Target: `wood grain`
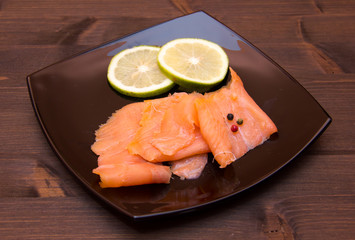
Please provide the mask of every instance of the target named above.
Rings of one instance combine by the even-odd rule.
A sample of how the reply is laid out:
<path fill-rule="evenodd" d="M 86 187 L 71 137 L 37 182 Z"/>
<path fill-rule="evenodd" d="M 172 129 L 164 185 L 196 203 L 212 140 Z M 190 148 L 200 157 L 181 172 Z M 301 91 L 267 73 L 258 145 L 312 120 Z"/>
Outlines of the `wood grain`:
<path fill-rule="evenodd" d="M 59 0 L 1 0 L 0 5 L 0 220 L 0 239 L 227 239 L 283 239 L 287 240 L 310 239 L 354 239 L 355 233 L 355 70 L 355 2 L 351 0 L 290 0 L 219 1 L 207 0 L 136 1 L 120 0 Z M 31 73 L 58 61 L 106 42 L 183 15 L 200 10 L 205 11 L 247 39 L 291 74 L 322 106 L 332 116 L 333 122 L 320 138 L 291 163 L 268 179 L 235 197 L 200 211 L 162 220 L 138 223 L 131 222 L 87 192 L 58 159 L 48 144 L 35 117 L 26 86 L 26 76 Z"/>

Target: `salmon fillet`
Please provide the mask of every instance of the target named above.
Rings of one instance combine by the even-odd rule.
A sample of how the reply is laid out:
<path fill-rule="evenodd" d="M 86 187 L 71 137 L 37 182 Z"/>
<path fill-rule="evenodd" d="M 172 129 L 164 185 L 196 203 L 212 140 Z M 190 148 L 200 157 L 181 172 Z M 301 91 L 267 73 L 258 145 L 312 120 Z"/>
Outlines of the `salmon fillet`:
<path fill-rule="evenodd" d="M 133 139 L 128 145 L 128 151 L 132 154 L 137 154 L 141 156 L 145 159 L 149 161 L 153 161 L 163 154 L 160 151 L 152 145 L 152 140 L 156 131 L 157 132 L 159 128 L 160 130 L 160 125 L 165 112 L 173 102 L 178 102 L 182 96 L 187 95 L 186 93 L 179 93 L 171 96 L 159 99 L 149 100 L 144 101 L 144 107 L 141 119 L 136 134 Z"/>
<path fill-rule="evenodd" d="M 139 123 L 139 128 L 134 138 L 128 145 L 128 151 L 134 155 L 139 155 L 149 162 L 159 162 L 172 161 L 188 157 L 199 154 L 211 152 L 205 140 L 202 136 L 197 126 L 198 122 L 197 112 L 194 105 L 194 100 L 203 96 L 199 93 L 189 94 L 184 93 L 176 93 L 168 97 L 146 101 L 141 119 Z"/>
<path fill-rule="evenodd" d="M 174 174 L 180 177 L 182 180 L 187 179 L 195 179 L 199 178 L 202 173 L 202 172 L 206 165 L 208 160 L 208 155 L 209 154 L 205 153 L 204 154 L 200 154 L 179 160 L 171 162 L 171 169 L 173 173 Z"/>
<path fill-rule="evenodd" d="M 216 160 L 222 169 L 242 156 L 250 150 L 261 144 L 271 136 L 277 129 L 275 125 L 267 115 L 255 102 L 246 91 L 240 78 L 231 68 L 231 80 L 228 85 L 215 92 L 205 94 L 203 98 L 196 99 L 195 103 L 198 114 L 199 123 L 201 132 Z M 243 124 L 238 126 L 238 132 L 231 131 L 231 126 L 236 124 L 236 119 L 243 119 Z M 229 112 L 235 116 L 233 121 L 226 119 Z"/>
<path fill-rule="evenodd" d="M 178 102 L 172 104 L 165 112 L 161 121 L 160 126 L 153 135 L 152 141 L 152 145 L 165 155 L 171 156 L 181 149 L 185 147 L 190 145 L 195 139 L 195 130 L 198 123 L 197 111 L 196 110 L 194 104 L 195 99 L 203 95 L 196 93 L 186 94 L 187 95 L 182 96 Z"/>
<path fill-rule="evenodd" d="M 124 162 L 119 163 L 115 164 L 109 164 L 100 166 L 94 169 L 93 173 L 100 175 L 101 180 L 100 185 L 103 188 L 113 188 L 127 186 L 143 185 L 147 184 L 164 183 L 169 183 L 171 176 L 171 172 L 168 166 L 159 165 L 152 163 L 142 161 L 128 164 Z"/>
<path fill-rule="evenodd" d="M 98 162 L 98 167 L 93 170 L 93 173 L 98 174 L 101 180 L 100 184 L 101 188 L 128 186 L 157 183 L 169 183 L 172 174 L 170 168 L 167 166 L 148 162 L 138 155 L 133 155 L 128 152 L 127 147 L 134 137 L 139 127 L 139 121 L 141 120 L 144 103 L 134 103 L 128 105 L 117 111 L 111 116 L 105 124 L 100 126 L 100 128 L 95 132 L 96 138 L 96 142 L 91 146 L 92 151 L 99 155 Z"/>

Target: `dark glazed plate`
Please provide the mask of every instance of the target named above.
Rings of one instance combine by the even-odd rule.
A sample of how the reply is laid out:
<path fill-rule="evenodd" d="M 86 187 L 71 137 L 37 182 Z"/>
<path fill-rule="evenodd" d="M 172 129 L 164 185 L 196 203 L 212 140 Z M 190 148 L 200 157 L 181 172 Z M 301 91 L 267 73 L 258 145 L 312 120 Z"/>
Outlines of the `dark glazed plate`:
<path fill-rule="evenodd" d="M 47 67 L 28 76 L 27 81 L 35 112 L 50 144 L 58 156 L 79 180 L 103 200 L 121 212 L 135 219 L 142 219 L 192 210 L 237 194 L 268 177 L 293 159 L 323 132 L 330 123 L 331 118 L 308 92 L 284 70 L 268 57 L 246 40 L 204 12 L 197 12 L 158 25 L 116 40 Z M 246 89 L 263 110 L 268 114 L 278 127 L 279 133 L 260 146 L 249 152 L 236 162 L 224 169 L 219 169 L 216 163 L 209 162 L 200 179 L 190 181 L 174 178 L 170 185 L 151 185 L 113 189 L 101 189 L 98 184 L 100 178 L 91 172 L 97 165 L 97 156 L 89 149 L 94 141 L 94 131 L 116 110 L 127 104 L 139 100 L 124 97 L 111 89 L 107 82 L 106 71 L 111 57 L 123 49 L 139 45 L 161 45 L 173 39 L 181 37 L 194 37 L 207 39 L 217 43 L 225 49 L 230 59 L 230 66 L 241 76 Z M 307 121 L 302 124 L 302 128 L 297 127 L 300 116 L 307 116 Z"/>

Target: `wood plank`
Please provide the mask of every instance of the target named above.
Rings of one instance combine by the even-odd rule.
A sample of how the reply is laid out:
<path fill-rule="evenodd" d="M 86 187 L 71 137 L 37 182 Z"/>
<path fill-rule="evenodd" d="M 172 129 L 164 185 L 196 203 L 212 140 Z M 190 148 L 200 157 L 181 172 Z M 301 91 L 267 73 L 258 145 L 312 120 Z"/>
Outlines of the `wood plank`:
<path fill-rule="evenodd" d="M 0 82 L 1 86 L 26 86 L 26 76 L 45 67 L 58 61 L 60 61 L 71 56 L 94 47 L 95 46 L 75 45 L 62 46 L 46 45 L 16 45 L 12 45 L 8 46 L 0 45 L 0 55 L 4 57 L 0 61 L 1 65 L 1 69 L 0 76 L 2 80 Z"/>
<path fill-rule="evenodd" d="M 320 239 L 333 239 L 337 238 L 350 240 L 355 233 L 354 228 L 355 222 L 347 218 L 346 215 L 355 215 L 355 209 L 352 203 L 355 201 L 355 195 L 349 195 L 341 196 L 314 195 L 312 196 L 301 196 L 298 198 L 292 198 L 286 199 L 275 206 L 281 214 L 281 221 L 287 222 L 292 228 L 295 239 L 303 239 L 307 240 Z"/>
<path fill-rule="evenodd" d="M 355 22 L 355 16 L 346 16 L 342 17 L 330 15 L 325 16 L 310 16 L 301 18 L 297 16 L 283 17 L 285 16 L 230 17 L 223 22 L 256 45 L 263 44 L 278 44 L 282 45 L 303 43 L 308 50 L 321 65 L 324 71 L 347 72 L 353 72 L 354 68 L 351 64 L 355 55 L 353 53 L 354 45 L 351 33 L 355 31 L 353 26 L 347 22 Z M 70 44 L 94 46 L 113 39 L 118 38 L 164 21 L 162 18 L 131 18 L 93 19 L 88 17 L 84 18 L 73 17 L 63 20 L 56 18 L 34 19 L 30 22 L 19 18 L 9 19 L 1 22 L 0 25 L 3 32 L 0 36 L 0 45 L 4 45 L 9 43 L 19 45 L 35 45 L 39 44 L 52 45 L 68 45 Z M 348 26 L 346 31 L 336 31 L 337 27 L 343 25 Z M 129 22 L 136 22 L 133 28 Z M 24 30 L 12 30 L 20 28 Z"/>
<path fill-rule="evenodd" d="M 23 18 L 11 18 L 3 19 L 0 23 L 0 45 L 4 45 L 9 43 L 18 45 L 43 44 L 76 44 L 87 45 L 92 43 L 97 44 L 132 33 L 171 19 L 171 18 L 124 17 L 117 18 L 103 19 L 92 17 L 76 17 L 60 18 L 59 17 L 33 18 L 30 22 Z M 223 23 L 246 38 L 253 43 L 276 42 L 276 43 L 285 42 L 300 42 L 302 39 L 297 29 L 298 25 L 299 17 L 271 16 L 259 16 L 255 17 L 247 16 L 235 16 L 226 18 L 217 18 Z M 136 24 L 128 24 L 132 22 Z"/>
<path fill-rule="evenodd" d="M 68 0 L 64 0 L 60 2 L 52 0 L 48 1 L 36 1 L 36 5 L 30 1 L 11 0 L 13 1 L 3 1 L 1 8 L 4 16 L 10 16 L 14 14 L 18 14 L 24 17 L 32 18 L 35 16 L 43 16 L 47 17 L 56 16 L 84 16 L 113 17 L 118 15 L 125 16 L 137 16 L 141 15 L 141 8 L 145 6 L 145 15 L 160 15 L 171 16 L 189 13 L 203 9 L 205 11 L 216 14 L 216 17 L 231 16 L 232 13 L 239 16 L 246 15 L 307 15 L 328 13 L 337 14 L 353 14 L 355 8 L 352 0 L 340 0 L 335 2 L 331 0 L 317 0 L 319 1 L 305 0 L 300 1 L 294 0 L 285 2 L 281 0 L 273 1 L 269 1 L 257 0 L 252 2 L 244 1 L 226 1 L 218 5 L 213 1 L 200 1 L 184 0 L 164 1 L 156 0 L 150 1 L 149 5 L 145 5 L 145 1 L 143 0 L 136 1 L 137 6 L 142 6 L 140 7 L 133 6 L 129 0 L 123 0 L 117 1 L 111 0 L 107 0 L 99 2 L 92 0 L 87 1 L 81 0 L 76 0 L 75 2 Z"/>
<path fill-rule="evenodd" d="M 60 199 L 54 198 L 30 199 L 24 200 L 16 199 L 12 202 L 1 200 L 0 214 L 5 214 L 7 221 L 2 223 L 0 227 L 0 234 L 16 238 L 37 239 L 47 239 L 51 238 L 62 239 L 77 239 L 88 238 L 113 239 L 125 239 L 129 238 L 136 239 L 196 239 L 202 235 L 204 239 L 215 239 L 216 234 L 224 238 L 231 239 L 237 238 L 268 239 L 272 238 L 277 239 L 334 239 L 333 235 L 340 235 L 344 239 L 351 239 L 349 234 L 354 234 L 354 223 L 342 216 L 349 213 L 355 213 L 352 204 L 355 195 L 341 196 L 313 195 L 296 197 L 286 199 L 273 206 L 267 206 L 253 198 L 239 204 L 228 203 L 229 207 L 218 207 L 217 210 L 225 209 L 219 213 L 215 211 L 211 214 L 205 212 L 198 216 L 176 218 L 176 222 L 169 219 L 165 221 L 135 224 L 130 223 L 122 224 L 119 216 L 103 211 L 98 204 L 84 198 L 68 198 Z M 23 227 L 12 233 L 12 225 L 21 222 Z M 12 215 L 6 214 L 17 209 L 21 211 L 22 215 Z M 283 238 L 277 238 L 278 233 L 282 233 Z M 333 204 L 337 206 L 329 211 Z M 185 231 L 176 231 L 176 227 Z M 39 216 L 35 221 L 33 215 Z M 320 223 L 325 228 L 319 228 Z M 83 218 L 89 220 L 83 222 Z"/>
<path fill-rule="evenodd" d="M 168 1 L 152 0 L 147 5 L 145 0 L 139 0 L 132 4 L 130 0 L 122 0 L 118 1 L 112 0 L 105 0 L 98 2 L 94 0 L 75 0 L 77 1 L 65 0 L 60 2 L 53 0 L 37 0 L 34 5 L 32 1 L 12 0 L 10 1 L 5 1 L 2 5 L 2 11 L 4 16 L 10 16 L 14 14 L 25 18 L 48 17 L 59 16 L 64 18 L 67 16 L 95 16 L 108 17 L 106 16 L 114 17 L 118 15 L 127 17 L 143 15 L 147 17 L 154 17 L 163 15 L 168 16 L 181 15 L 178 9 Z M 142 14 L 142 9 L 144 9 L 144 14 Z"/>
<path fill-rule="evenodd" d="M 340 0 L 335 4 L 331 0 L 314 2 L 310 0 L 295 1 L 295 0 L 286 2 L 281 0 L 273 1 L 267 1 L 257 0 L 252 2 L 242 1 L 226 1 L 216 5 L 214 1 L 199 1 L 185 0 L 163 1 L 154 0 L 150 2 L 145 12 L 154 13 L 170 15 L 173 13 L 188 13 L 202 9 L 208 12 L 219 12 L 222 17 L 224 12 L 228 15 L 233 13 L 237 15 L 307 15 L 328 12 L 335 13 L 341 9 L 347 9 L 349 13 L 354 13 L 347 6 L 352 6 L 352 2 L 348 0 Z M 12 1 L 5 1 L 2 5 L 3 11 L 9 15 L 14 12 L 18 12 L 27 17 L 39 14 L 47 16 L 52 16 L 63 15 L 63 12 L 69 15 L 81 15 L 111 16 L 116 16 L 118 11 L 122 15 L 140 15 L 141 8 L 132 7 L 129 0 L 122 0 L 118 1 L 110 0 L 101 1 L 99 4 L 93 0 L 87 1 L 76 1 L 64 0 L 61 4 L 55 1 L 36 1 L 35 6 L 28 1 Z M 141 0 L 136 4 L 143 7 L 145 2 Z"/>
<path fill-rule="evenodd" d="M 355 8 L 354 1 L 350 0 L 342 0 L 338 1 L 328 0 L 319 0 L 315 1 L 315 4 L 319 9 L 321 13 L 341 14 L 343 15 L 346 14 L 354 14 L 355 10 Z"/>
<path fill-rule="evenodd" d="M 79 182 L 60 161 L 51 150 L 49 146 L 42 143 L 44 147 L 48 147 L 36 153 L 35 151 L 31 152 L 28 149 L 27 154 L 21 153 L 14 153 L 5 155 L 1 154 L 0 167 L 0 181 L 8 183 L 0 188 L 0 198 L 20 198 L 39 197 L 43 198 L 50 197 L 69 197 L 87 194 L 85 188 Z M 9 182 L 8 179 L 16 179 L 16 181 Z"/>
<path fill-rule="evenodd" d="M 334 15 L 336 16 L 323 16 L 311 17 L 307 17 L 300 19 L 299 24 L 300 33 L 305 43 L 309 44 L 315 55 L 319 60 L 326 72 L 332 73 L 341 71 L 344 72 L 355 73 L 355 68 L 353 63 L 355 60 L 355 43 L 353 40 L 353 34 L 355 31 L 355 24 L 348 24 L 353 22 L 355 22 L 355 18 L 352 16 L 342 16 Z"/>
<path fill-rule="evenodd" d="M 10 43 L 13 45 L 65 45 L 67 46 L 72 44 L 79 45 L 96 45 L 136 32 L 163 22 L 169 19 L 159 18 L 133 17 L 125 17 L 106 19 L 101 19 L 94 17 L 79 17 L 78 16 L 62 18 L 58 17 L 40 18 L 35 18 L 30 21 L 22 18 L 9 18 L 5 19 L 0 22 L 0 45 L 4 45 Z M 130 24 L 134 21 L 134 25 Z"/>

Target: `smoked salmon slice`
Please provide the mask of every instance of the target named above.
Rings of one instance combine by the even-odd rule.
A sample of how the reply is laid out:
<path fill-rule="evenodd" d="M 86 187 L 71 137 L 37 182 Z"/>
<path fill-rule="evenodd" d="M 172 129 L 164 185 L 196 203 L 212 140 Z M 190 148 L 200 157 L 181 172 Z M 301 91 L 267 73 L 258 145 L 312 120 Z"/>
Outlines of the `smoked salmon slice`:
<path fill-rule="evenodd" d="M 209 154 L 205 153 L 204 154 L 200 154 L 179 160 L 171 162 L 171 169 L 173 173 L 174 174 L 180 177 L 182 180 L 187 179 L 197 179 L 201 175 L 204 168 L 207 163 L 208 159 L 208 155 Z"/>
<path fill-rule="evenodd" d="M 134 138 L 128 145 L 128 151 L 132 154 L 139 155 L 149 162 L 163 162 L 177 160 L 199 154 L 211 152 L 205 140 L 202 136 L 198 127 L 198 121 L 197 112 L 194 105 L 194 101 L 203 95 L 196 93 L 188 94 L 183 92 L 181 93 L 176 93 L 170 96 L 164 98 L 145 101 L 142 117 L 139 123 L 139 128 Z"/>
<path fill-rule="evenodd" d="M 178 102 L 181 97 L 188 94 L 184 93 L 178 93 L 164 98 L 144 101 L 144 106 L 143 113 L 141 119 L 139 123 L 139 127 L 136 134 L 133 139 L 128 145 L 128 151 L 132 154 L 137 154 L 141 156 L 145 159 L 149 161 L 153 161 L 163 154 L 157 148 L 152 145 L 152 140 L 155 134 L 160 128 L 161 121 L 163 117 L 165 112 L 174 102 Z"/>
<path fill-rule="evenodd" d="M 198 115 L 200 130 L 210 149 L 222 169 L 242 156 L 247 152 L 266 141 L 273 133 L 277 132 L 277 128 L 271 119 L 267 115 L 255 102 L 246 91 L 241 80 L 237 74 L 230 67 L 231 76 L 231 80 L 228 85 L 215 92 L 205 94 L 203 98 L 196 99 L 195 103 Z M 234 116 L 234 120 L 228 120 L 227 116 L 230 112 Z M 239 129 L 235 132 L 231 131 L 232 125 L 236 125 Z M 237 119 L 242 119 L 243 123 L 240 125 L 236 124 Z"/>
<path fill-rule="evenodd" d="M 192 94 L 187 94 L 181 97 L 179 101 L 171 105 L 165 112 L 161 121 L 160 126 L 154 134 L 152 140 L 152 145 L 158 149 L 162 154 L 170 156 L 176 154 L 177 151 L 185 147 L 190 145 L 194 140 L 195 134 L 195 130 L 198 124 L 197 112 L 195 108 L 194 103 L 195 99 L 203 95 L 196 93 L 190 93 Z"/>
<path fill-rule="evenodd" d="M 100 125 L 99 129 L 95 131 L 95 136 L 96 138 L 94 143 L 91 147 L 92 151 L 98 155 L 100 155 L 109 150 L 111 153 L 113 148 L 117 151 L 121 151 L 125 149 L 128 144 L 135 135 L 139 126 L 139 121 L 141 120 L 144 103 L 139 102 L 127 105 L 121 109 L 112 114 L 109 118 L 105 124 Z"/>
<path fill-rule="evenodd" d="M 93 170 L 93 173 L 98 174 L 101 180 L 100 184 L 101 188 L 128 186 L 157 183 L 169 183 L 172 174 L 170 168 L 167 166 L 148 162 L 138 155 L 133 155 L 128 152 L 127 147 L 134 137 L 139 127 L 139 122 L 141 119 L 144 106 L 144 103 L 134 103 L 128 105 L 117 111 L 111 116 L 105 124 L 100 126 L 100 128 L 95 132 L 96 138 L 96 142 L 91 146 L 92 151 L 99 155 L 98 162 L 98 167 Z"/>
<path fill-rule="evenodd" d="M 113 188 L 127 186 L 143 185 L 147 184 L 162 183 L 169 183 L 171 176 L 171 172 L 168 166 L 159 165 L 152 163 L 146 162 L 142 161 L 128 164 L 125 162 L 114 164 L 103 165 L 98 167 L 93 170 L 93 173 L 100 175 L 101 180 L 100 185 L 103 188 Z"/>

